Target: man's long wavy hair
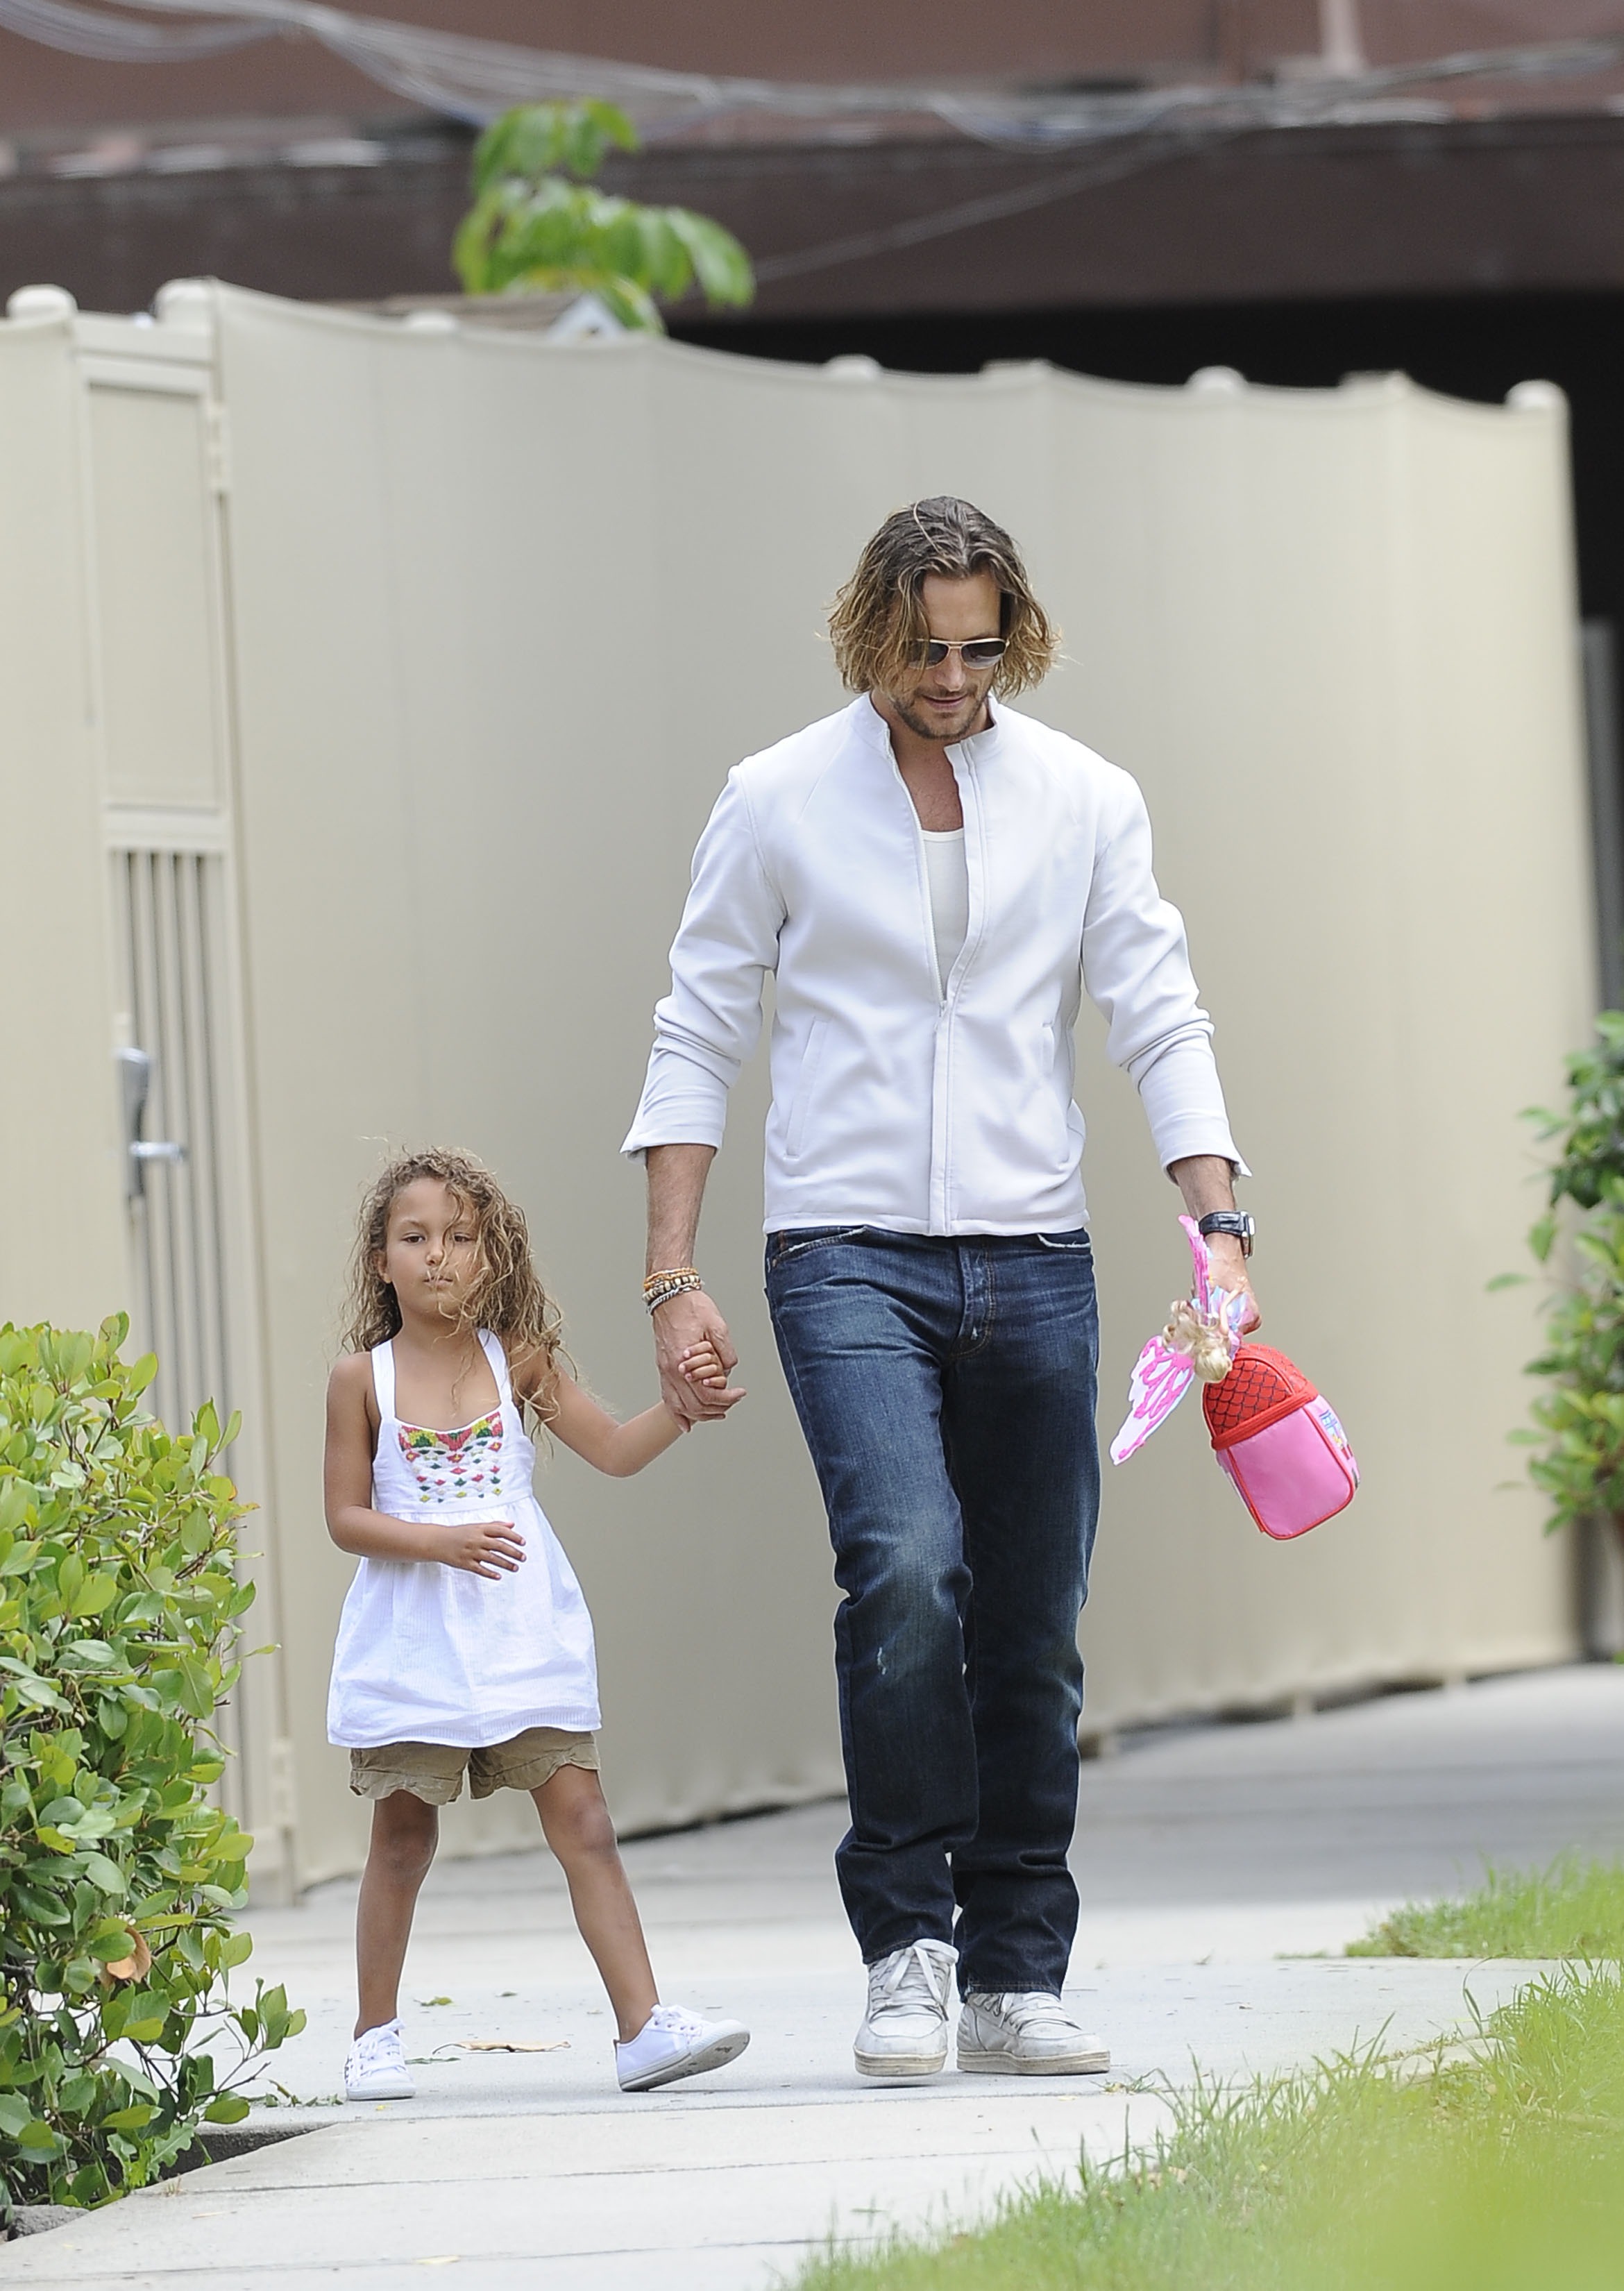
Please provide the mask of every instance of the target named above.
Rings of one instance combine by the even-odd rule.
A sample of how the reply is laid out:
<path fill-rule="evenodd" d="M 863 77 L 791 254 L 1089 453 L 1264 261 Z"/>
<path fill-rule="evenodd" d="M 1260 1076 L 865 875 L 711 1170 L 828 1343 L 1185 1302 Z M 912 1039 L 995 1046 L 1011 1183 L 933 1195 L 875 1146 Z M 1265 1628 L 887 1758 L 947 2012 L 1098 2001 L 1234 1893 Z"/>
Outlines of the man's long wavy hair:
<path fill-rule="evenodd" d="M 932 574 L 960 580 L 985 572 L 993 578 L 1001 592 L 1000 631 L 1009 642 L 990 687 L 999 697 L 1011 697 L 1041 680 L 1057 656 L 1060 637 L 1033 594 L 1017 549 L 1009 535 L 981 510 L 957 497 L 935 495 L 894 511 L 865 546 L 852 576 L 837 593 L 829 623 L 836 664 L 848 690 L 888 692 L 917 674 L 929 631 L 922 600 L 923 582 Z"/>
<path fill-rule="evenodd" d="M 393 1285 L 385 1281 L 381 1269 L 392 1205 L 406 1187 L 424 1178 L 442 1182 L 475 1226 L 480 1266 L 456 1316 L 456 1328 L 470 1333 L 486 1327 L 502 1340 L 512 1371 L 519 1375 L 539 1363 L 543 1368 L 533 1412 L 544 1422 L 555 1412 L 550 1397 L 563 1353 L 560 1315 L 535 1270 L 524 1213 L 506 1197 L 489 1170 L 471 1154 L 453 1149 L 430 1149 L 393 1158 L 372 1185 L 362 1205 L 351 1264 L 342 1337 L 345 1350 L 364 1352 L 394 1337 L 403 1323 Z"/>

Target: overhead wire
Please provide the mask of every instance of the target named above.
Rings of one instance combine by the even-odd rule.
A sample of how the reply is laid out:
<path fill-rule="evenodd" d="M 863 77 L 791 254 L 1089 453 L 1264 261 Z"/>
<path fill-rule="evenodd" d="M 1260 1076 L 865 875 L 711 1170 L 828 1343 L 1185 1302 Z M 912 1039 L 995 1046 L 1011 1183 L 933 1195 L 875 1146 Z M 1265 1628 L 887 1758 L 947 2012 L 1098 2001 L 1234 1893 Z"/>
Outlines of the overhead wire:
<path fill-rule="evenodd" d="M 754 261 L 757 280 L 768 284 L 909 248 L 1064 201 L 1087 189 L 1099 188 L 1189 152 L 1187 138 L 1146 138 L 1127 148 L 1115 144 L 1110 155 L 1001 192 L 991 193 L 927 213 Z"/>
<path fill-rule="evenodd" d="M 1336 75 L 1243 83 L 1194 82 L 1113 92 L 905 83 L 815 84 L 682 72 L 533 48 L 352 13 L 315 0 L 120 0 L 117 10 L 77 0 L 0 0 L 0 27 L 66 52 L 109 61 L 157 62 L 206 56 L 274 36 L 313 39 L 394 93 L 475 126 L 519 104 L 592 95 L 620 104 L 653 141 L 739 117 L 772 117 L 792 121 L 866 124 L 872 129 L 905 116 L 930 117 L 985 144 L 1053 149 L 1170 132 L 1210 133 L 1334 121 L 1418 92 L 1469 80 L 1522 81 L 1588 75 L 1624 61 L 1624 35 L 1483 49 Z"/>
<path fill-rule="evenodd" d="M 0 20 L 8 29 L 47 45 L 99 61 L 176 61 L 222 52 L 279 36 L 282 28 L 271 23 L 213 24 L 172 27 L 115 19 L 64 0 L 9 0 Z"/>

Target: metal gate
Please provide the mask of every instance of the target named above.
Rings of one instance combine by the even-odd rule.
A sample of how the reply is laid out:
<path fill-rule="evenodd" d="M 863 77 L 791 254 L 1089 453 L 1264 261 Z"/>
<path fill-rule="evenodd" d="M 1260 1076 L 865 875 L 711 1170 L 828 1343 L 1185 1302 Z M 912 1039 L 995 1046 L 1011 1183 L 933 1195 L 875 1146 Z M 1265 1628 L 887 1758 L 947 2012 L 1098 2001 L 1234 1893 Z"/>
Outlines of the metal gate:
<path fill-rule="evenodd" d="M 205 1399 L 213 1401 L 224 1422 L 236 1399 L 226 1270 L 229 1260 L 221 1135 L 227 1075 L 220 982 L 225 977 L 223 860 L 219 855 L 174 850 L 127 850 L 113 854 L 115 912 L 132 1040 L 120 1051 L 126 1127 L 126 1188 L 133 1224 L 141 1349 L 156 1352 L 159 1365 L 149 1404 L 172 1432 L 184 1430 Z"/>

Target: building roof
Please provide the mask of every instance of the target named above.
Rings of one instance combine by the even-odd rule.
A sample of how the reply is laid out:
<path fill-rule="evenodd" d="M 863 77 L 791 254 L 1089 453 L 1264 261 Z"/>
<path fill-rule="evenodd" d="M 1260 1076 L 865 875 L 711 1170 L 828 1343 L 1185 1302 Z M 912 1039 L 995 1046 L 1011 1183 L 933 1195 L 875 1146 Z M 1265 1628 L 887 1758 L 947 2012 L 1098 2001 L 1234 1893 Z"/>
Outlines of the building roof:
<path fill-rule="evenodd" d="M 760 317 L 1343 293 L 1624 285 L 1624 252 L 1610 222 L 1624 193 L 1624 0 L 823 0 L 816 12 L 717 0 L 377 0 L 389 20 L 277 0 L 0 0 L 0 289 L 51 277 L 100 308 L 138 308 L 165 277 L 205 270 L 291 295 L 366 300 L 448 290 L 450 235 L 467 202 L 467 139 L 498 92 L 589 87 L 625 103 L 644 126 L 646 150 L 607 170 L 610 187 L 715 213 L 758 258 Z M 138 62 L 68 52 L 54 40 L 110 49 L 220 36 L 246 40 L 224 53 Z"/>

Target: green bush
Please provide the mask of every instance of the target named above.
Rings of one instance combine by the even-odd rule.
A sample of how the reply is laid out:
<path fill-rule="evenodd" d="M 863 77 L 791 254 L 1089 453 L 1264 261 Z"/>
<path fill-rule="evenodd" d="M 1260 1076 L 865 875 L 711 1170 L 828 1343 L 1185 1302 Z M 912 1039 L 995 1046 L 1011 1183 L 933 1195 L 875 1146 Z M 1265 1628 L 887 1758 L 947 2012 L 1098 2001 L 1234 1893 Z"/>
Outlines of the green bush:
<path fill-rule="evenodd" d="M 229 1915 L 246 1899 L 244 1863 L 253 1841 L 207 1795 L 225 1764 L 211 1722 L 236 1680 L 237 1621 L 254 1595 L 235 1577 L 235 1529 L 243 1508 L 217 1460 L 237 1431 L 204 1407 L 188 1436 L 173 1436 L 138 1407 L 157 1363 L 119 1359 L 128 1323 L 119 1315 L 95 1335 L 0 1327 L 0 2210 L 36 2200 L 90 2205 L 150 2181 L 189 2144 L 199 2124 L 238 2121 L 248 2104 L 231 2086 L 254 2059 L 303 2027 L 280 1989 L 257 1990 L 253 2007 L 232 2008 L 223 1982 L 253 1946 Z M 222 2039 L 234 2056 L 223 2078 L 209 2047 Z"/>
<path fill-rule="evenodd" d="M 1569 1103 L 1563 1111 L 1530 1110 L 1543 1138 L 1556 1141 L 1557 1158 L 1548 1178 L 1549 1208 L 1530 1231 L 1530 1247 L 1542 1266 L 1549 1263 L 1562 1236 L 1561 1203 L 1571 1201 L 1572 1271 L 1547 1298 L 1547 1344 L 1528 1371 L 1548 1381 L 1531 1410 L 1540 1428 L 1514 1431 L 1513 1441 L 1541 1451 L 1530 1459 L 1530 1477 L 1550 1501 L 1550 1530 L 1590 1518 L 1624 1522 L 1624 1012 L 1604 1012 L 1597 1019 L 1597 1042 L 1568 1059 Z M 1524 1276 L 1505 1274 L 1491 1287 L 1508 1286 Z"/>

